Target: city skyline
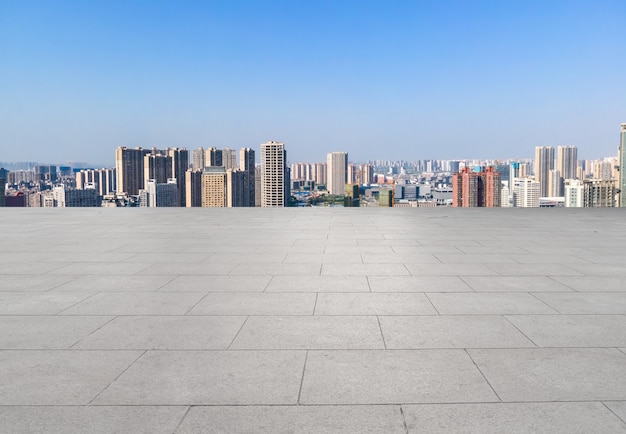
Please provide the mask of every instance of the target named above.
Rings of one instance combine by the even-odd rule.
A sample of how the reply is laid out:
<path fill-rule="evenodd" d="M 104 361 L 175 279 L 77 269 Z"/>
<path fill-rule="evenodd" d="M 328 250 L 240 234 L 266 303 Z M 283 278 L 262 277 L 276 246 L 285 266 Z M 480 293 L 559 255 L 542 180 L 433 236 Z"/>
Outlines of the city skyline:
<path fill-rule="evenodd" d="M 626 11 L 624 2 L 609 0 L 598 2 L 526 2 L 516 5 L 479 2 L 399 2 L 395 4 L 254 2 L 205 3 L 121 2 L 76 4 L 63 1 L 44 3 L 26 1 L 0 4 L 0 51 L 6 67 L 0 69 L 0 82 L 7 83 L 0 105 L 3 121 L 0 132 L 3 161 L 56 161 L 63 154 L 67 159 L 111 167 L 111 147 L 213 147 L 237 149 L 271 139 L 289 144 L 291 161 L 311 161 L 328 150 L 343 149 L 357 162 L 375 158 L 398 159 L 530 158 L 536 146 L 578 146 L 581 160 L 615 155 L 620 142 L 614 127 L 622 122 L 626 90 L 620 81 L 626 60 L 620 55 L 621 23 Z M 320 152 L 319 143 L 328 145 Z"/>

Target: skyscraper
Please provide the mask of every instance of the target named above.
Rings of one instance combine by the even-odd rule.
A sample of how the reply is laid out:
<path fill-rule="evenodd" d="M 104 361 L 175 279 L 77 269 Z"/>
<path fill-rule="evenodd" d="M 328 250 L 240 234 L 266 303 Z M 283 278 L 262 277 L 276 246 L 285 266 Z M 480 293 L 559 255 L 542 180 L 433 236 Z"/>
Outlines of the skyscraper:
<path fill-rule="evenodd" d="M 289 197 L 289 178 L 287 168 L 287 158 L 284 143 L 269 141 L 261 145 L 261 169 L 262 173 L 261 186 L 261 207 L 286 207 Z"/>
<path fill-rule="evenodd" d="M 186 171 L 185 176 L 185 183 L 186 193 L 185 197 L 186 203 L 185 202 L 186 207 L 202 207 L 202 174 L 204 169 L 197 169 L 193 168 Z"/>
<path fill-rule="evenodd" d="M 534 169 L 535 173 L 535 180 L 539 183 L 540 189 L 539 191 L 540 197 L 545 197 L 549 195 L 550 189 L 550 170 L 554 170 L 554 148 L 551 146 L 546 146 L 542 147 L 536 147 L 535 156 L 535 165 Z"/>
<path fill-rule="evenodd" d="M 619 206 L 626 209 L 626 124 L 622 124 L 622 128 L 620 132 L 619 151 L 619 188 L 620 192 L 619 197 Z"/>
<path fill-rule="evenodd" d="M 249 148 L 242 148 L 240 151 L 240 156 L 239 161 L 240 165 L 240 169 L 243 173 L 243 207 L 255 207 L 255 151 Z"/>
<path fill-rule="evenodd" d="M 560 172 L 560 176 L 564 179 L 576 179 L 577 173 L 578 162 L 577 157 L 577 146 L 559 146 L 557 149 L 557 168 Z"/>
<path fill-rule="evenodd" d="M 198 147 L 198 148 L 192 151 L 192 161 L 193 169 L 202 170 L 204 169 L 205 165 L 205 152 L 203 148 L 202 147 Z"/>
<path fill-rule="evenodd" d="M 177 179 L 176 181 L 178 192 L 178 198 L 179 202 L 178 206 L 182 207 L 186 207 L 186 178 L 185 174 L 189 167 L 189 151 L 184 148 L 181 149 L 177 148 L 167 148 L 166 153 L 170 162 L 169 178 Z"/>
<path fill-rule="evenodd" d="M 157 183 L 166 183 L 169 177 L 171 179 L 171 158 L 160 151 L 155 149 L 150 153 L 144 156 L 144 186 L 147 186 L 147 180 L 153 180 Z"/>
<path fill-rule="evenodd" d="M 327 155 L 327 165 L 328 169 L 327 178 L 328 179 L 327 188 L 329 194 L 336 195 L 343 195 L 347 181 L 348 154 L 344 152 L 332 152 Z"/>
<path fill-rule="evenodd" d="M 218 167 L 223 166 L 223 155 L 222 150 L 213 147 L 205 150 L 205 167 Z"/>
<path fill-rule="evenodd" d="M 129 195 L 137 195 L 140 189 L 144 189 L 144 156 L 150 153 L 151 150 L 139 148 L 131 149 L 124 147 L 118 147 L 116 150 L 116 174 L 117 180 L 116 184 L 117 192 L 121 193 L 125 193 Z"/>
<path fill-rule="evenodd" d="M 235 149 L 231 149 L 227 147 L 222 150 L 222 164 L 225 168 L 226 170 L 230 169 L 234 169 L 233 170 L 237 168 L 237 160 L 236 151 Z"/>

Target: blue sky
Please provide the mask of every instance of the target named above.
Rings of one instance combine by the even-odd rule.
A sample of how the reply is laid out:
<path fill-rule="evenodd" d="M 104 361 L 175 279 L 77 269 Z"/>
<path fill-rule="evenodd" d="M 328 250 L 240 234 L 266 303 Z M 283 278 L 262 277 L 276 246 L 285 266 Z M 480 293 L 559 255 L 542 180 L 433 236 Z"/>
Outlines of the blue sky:
<path fill-rule="evenodd" d="M 348 151 L 353 162 L 374 159 L 445 159 L 533 157 L 535 146 L 576 145 L 581 158 L 599 158 L 616 154 L 620 123 L 626 122 L 626 4 L 623 0 L 569 1 L 544 0 L 450 1 L 57 1 L 0 0 L 0 161 L 64 162 L 68 160 L 113 165 L 116 146 L 253 147 L 268 140 L 285 141 L 290 161 L 322 161 L 328 151 Z"/>

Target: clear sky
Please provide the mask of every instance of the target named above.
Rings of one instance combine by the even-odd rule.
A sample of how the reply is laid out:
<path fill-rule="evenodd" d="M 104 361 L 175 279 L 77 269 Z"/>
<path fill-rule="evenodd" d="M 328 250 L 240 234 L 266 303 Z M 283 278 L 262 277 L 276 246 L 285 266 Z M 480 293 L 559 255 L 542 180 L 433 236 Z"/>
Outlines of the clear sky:
<path fill-rule="evenodd" d="M 370 159 L 445 159 L 533 157 L 535 146 L 576 145 L 581 159 L 616 155 L 620 123 L 626 122 L 626 0 L 363 1 L 270 1 L 80 1 L 0 0 L 0 161 L 85 162 L 113 166 L 115 147 L 253 147 L 268 140 L 285 141 L 290 161 L 322 161 L 329 151 L 348 151 L 351 161 L 361 162 Z"/>

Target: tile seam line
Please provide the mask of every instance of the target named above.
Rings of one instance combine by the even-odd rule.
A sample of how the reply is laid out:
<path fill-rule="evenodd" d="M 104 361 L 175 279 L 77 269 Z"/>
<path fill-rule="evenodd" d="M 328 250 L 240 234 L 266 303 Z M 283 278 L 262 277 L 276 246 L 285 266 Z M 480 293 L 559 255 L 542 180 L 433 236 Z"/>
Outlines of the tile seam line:
<path fill-rule="evenodd" d="M 306 350 L 305 355 L 303 366 L 301 380 L 298 395 L 296 403 L 297 406 L 301 405 L 300 403 L 302 395 L 302 392 L 306 370 L 307 361 L 308 361 L 309 350 Z"/>
<path fill-rule="evenodd" d="M 493 392 L 500 403 L 504 402 L 493 386 L 487 378 L 476 362 L 471 355 L 467 348 L 463 350 L 468 356 L 485 381 Z"/>
<path fill-rule="evenodd" d="M 193 406 L 191 405 L 189 405 L 177 425 L 173 431 L 173 433 L 176 433 L 179 429 L 186 418 L 190 411 Z"/>
<path fill-rule="evenodd" d="M 405 404 L 401 404 L 399 405 L 400 409 L 400 413 L 402 418 L 404 429 L 406 434 L 409 434 L 408 423 L 407 425 L 406 417 L 403 406 Z"/>
<path fill-rule="evenodd" d="M 506 321 L 527 339 L 534 345 L 538 348 L 542 348 L 536 343 L 527 335 L 522 330 L 517 327 L 517 325 L 512 322 L 508 317 L 509 315 L 503 315 L 503 316 Z"/>
<path fill-rule="evenodd" d="M 251 316 L 246 316 L 241 326 L 226 349 L 224 350 L 216 350 L 219 351 L 226 351 L 230 350 L 232 346 L 241 332 L 247 322 L 250 317 Z"/>
<path fill-rule="evenodd" d="M 97 332 L 109 324 L 117 318 L 117 316 L 114 316 L 107 321 L 106 321 L 101 325 L 86 335 L 78 339 L 75 343 L 68 347 L 68 349 L 72 349 L 84 339 L 85 339 Z"/>
<path fill-rule="evenodd" d="M 126 372 L 141 358 L 148 352 L 148 350 L 144 350 L 137 356 L 135 360 L 134 360 L 124 369 L 113 379 L 109 382 L 109 384 L 105 387 L 92 398 L 87 404 L 87 406 L 90 406 L 93 402 L 95 400 L 100 396 L 107 390 L 109 389 L 111 385 L 115 382 Z"/>
<path fill-rule="evenodd" d="M 70 309 L 92 298 L 101 293 L 103 292 L 101 291 L 97 291 L 77 302 L 51 315 L 52 316 L 64 316 L 63 313 L 69 309 Z M 71 314 L 68 316 L 72 316 Z M 107 316 L 109 315 L 104 315 Z"/>

